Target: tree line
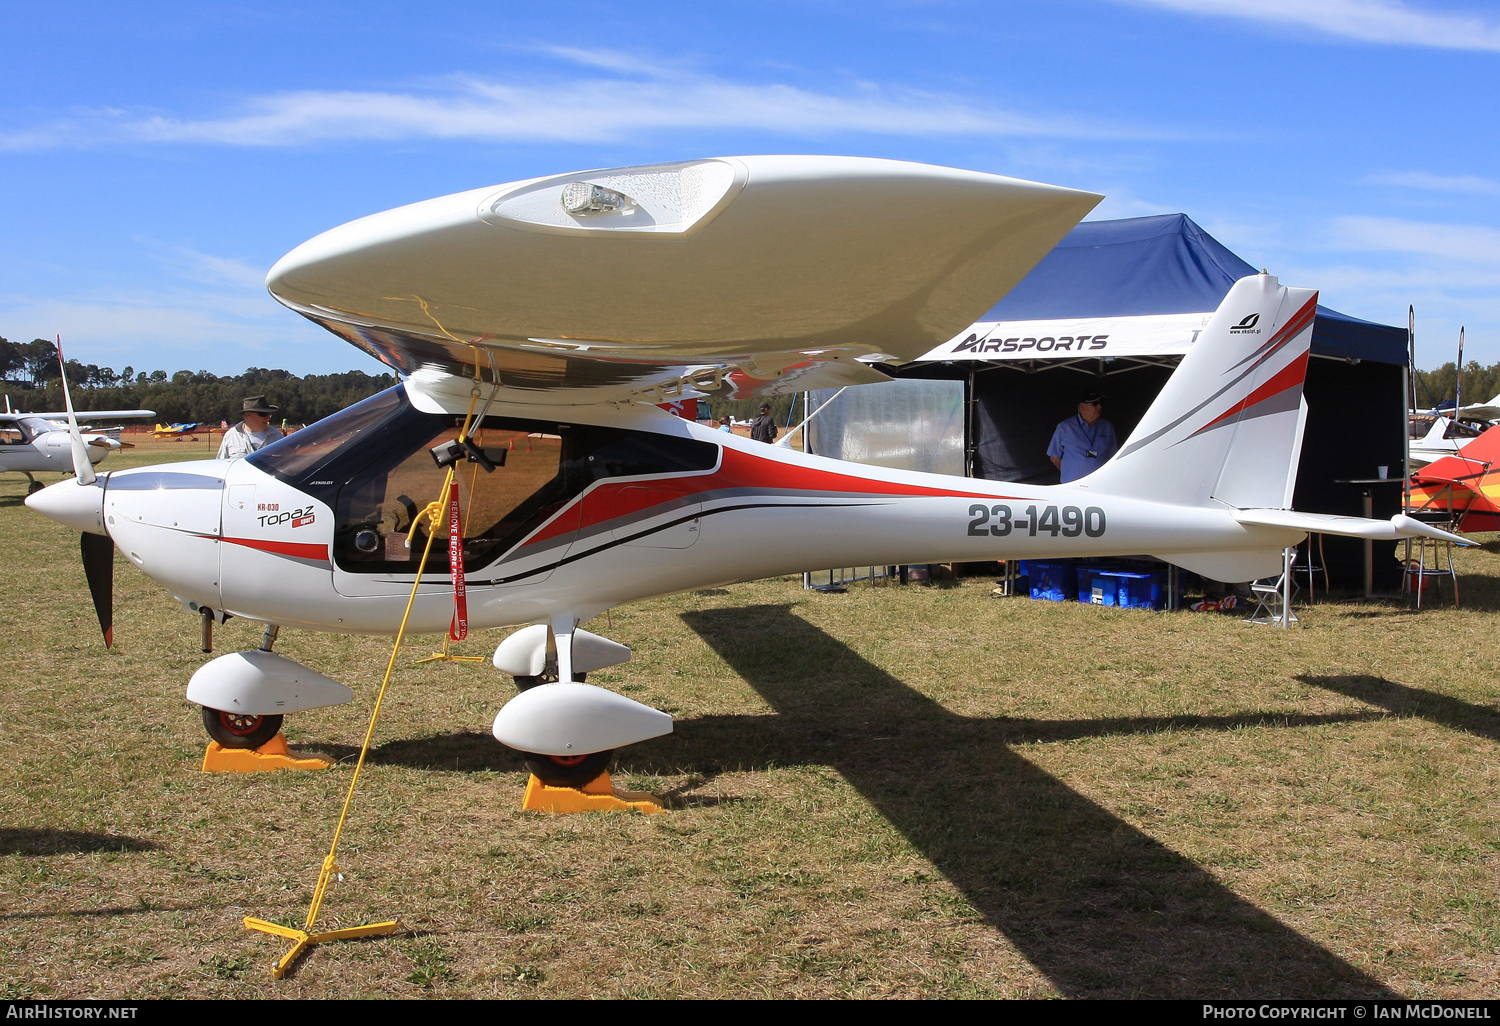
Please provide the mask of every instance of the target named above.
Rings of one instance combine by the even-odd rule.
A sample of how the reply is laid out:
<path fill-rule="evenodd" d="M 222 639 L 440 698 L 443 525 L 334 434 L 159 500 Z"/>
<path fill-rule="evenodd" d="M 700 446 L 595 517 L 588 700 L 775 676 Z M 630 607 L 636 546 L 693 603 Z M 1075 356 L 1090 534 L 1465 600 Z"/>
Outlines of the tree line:
<path fill-rule="evenodd" d="M 1434 371 L 1416 371 L 1416 393 L 1418 407 L 1429 408 L 1452 402 L 1455 396 L 1456 372 L 1454 362 L 1447 362 Z M 1464 405 L 1486 402 L 1500 394 L 1500 362 L 1486 368 L 1476 361 L 1469 361 L 1464 368 L 1462 383 L 1462 398 Z"/>
<path fill-rule="evenodd" d="M 238 422 L 244 397 L 259 394 L 281 409 L 274 420 L 303 425 L 317 421 L 396 383 L 394 374 L 369 374 L 359 371 L 299 377 L 285 370 L 251 367 L 240 375 L 219 376 L 207 371 L 137 371 L 130 366 L 117 373 L 111 368 L 68 360 L 67 373 L 76 408 L 109 409 L 142 408 L 155 410 L 159 422 Z M 0 338 L 0 388 L 8 394 L 13 408 L 42 413 L 64 409 L 56 346 L 45 339 L 19 344 Z"/>
<path fill-rule="evenodd" d="M 157 411 L 159 421 L 236 422 L 244 396 L 263 393 L 289 423 L 307 424 L 327 416 L 396 383 L 393 373 L 371 375 L 360 371 L 300 377 L 284 370 L 249 367 L 242 375 L 218 376 L 206 371 L 137 370 L 129 365 L 117 372 L 111 367 L 67 361 L 69 387 L 78 390 L 77 402 L 99 408 L 149 408 Z M 56 345 L 45 339 L 16 344 L 0 336 L 0 384 L 10 395 L 13 407 L 53 412 L 63 408 Z M 1457 377 L 1453 361 L 1430 371 L 1417 370 L 1415 388 L 1418 406 L 1428 408 L 1452 401 Z M 1487 367 L 1470 360 L 1462 372 L 1464 403 L 1478 403 L 1500 395 L 1500 361 Z M 759 400 L 709 400 L 714 418 L 752 419 L 758 410 Z M 796 397 L 782 394 L 769 400 L 777 423 L 786 424 Z"/>

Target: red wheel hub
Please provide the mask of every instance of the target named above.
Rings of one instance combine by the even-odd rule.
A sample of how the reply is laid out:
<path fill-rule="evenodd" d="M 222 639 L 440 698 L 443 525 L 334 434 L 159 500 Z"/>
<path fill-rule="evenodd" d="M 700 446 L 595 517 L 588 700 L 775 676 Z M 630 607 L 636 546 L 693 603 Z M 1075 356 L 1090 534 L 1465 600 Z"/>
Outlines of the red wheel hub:
<path fill-rule="evenodd" d="M 264 715 L 246 715 L 220 711 L 218 714 L 220 723 L 225 729 L 236 736 L 248 736 L 257 730 L 264 720 Z"/>
<path fill-rule="evenodd" d="M 548 759 L 559 766 L 568 767 L 576 766 L 582 763 L 588 755 L 564 756 L 548 755 Z"/>

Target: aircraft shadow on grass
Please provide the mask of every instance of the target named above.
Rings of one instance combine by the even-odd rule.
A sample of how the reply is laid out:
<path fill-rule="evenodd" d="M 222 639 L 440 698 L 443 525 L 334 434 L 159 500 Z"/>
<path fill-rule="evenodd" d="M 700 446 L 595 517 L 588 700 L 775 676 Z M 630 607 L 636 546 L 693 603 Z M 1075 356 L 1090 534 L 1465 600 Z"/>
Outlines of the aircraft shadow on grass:
<path fill-rule="evenodd" d="M 1186 729 L 1232 729 L 1246 725 L 1291 726 L 1380 718 L 1380 714 L 1056 721 L 968 718 L 949 712 L 781 605 L 688 612 L 684 621 L 775 708 L 777 715 L 684 722 L 681 733 L 660 740 L 662 757 L 673 748 L 696 749 L 732 765 L 740 752 L 750 764 L 820 763 L 833 767 L 887 818 L 1061 992 L 1070 996 L 1393 996 L 1383 985 L 1230 891 L 1213 876 L 1020 756 L 1009 746 L 1029 742 Z M 648 742 L 632 762 L 651 757 Z"/>
<path fill-rule="evenodd" d="M 1396 716 L 1415 716 L 1436 724 L 1500 742 L 1500 711 L 1421 689 L 1389 681 L 1382 678 L 1362 675 L 1338 675 L 1332 676 L 1300 675 L 1294 679 L 1311 686 L 1323 688 L 1372 705 Z"/>
<path fill-rule="evenodd" d="M 954 715 L 781 605 L 684 613 L 684 621 L 774 707 L 774 715 L 705 717 L 680 721 L 672 735 L 633 746 L 624 755 L 630 769 L 646 773 L 716 772 L 808 764 L 834 767 L 961 891 L 986 922 L 1003 933 L 1060 991 L 1069 996 L 1395 996 L 1383 985 L 1235 894 L 1205 871 L 1015 753 L 1011 745 L 1179 730 L 1223 730 L 1375 721 L 1390 715 L 1376 710 L 1300 717 L 1269 713 L 1234 716 L 1080 720 L 982 719 Z M 456 771 L 521 771 L 521 760 L 486 734 L 473 732 L 388 742 L 371 752 L 371 762 Z M 1473 715 L 1365 678 L 1303 678 L 1395 712 L 1413 711 L 1473 728 Z M 357 756 L 357 748 L 317 746 L 343 757 Z M 1377 702 L 1359 689 L 1387 697 Z"/>
<path fill-rule="evenodd" d="M 0 855 L 43 856 L 105 852 L 131 852 L 155 850 L 159 847 L 152 842 L 124 836 L 47 828 L 0 828 Z"/>

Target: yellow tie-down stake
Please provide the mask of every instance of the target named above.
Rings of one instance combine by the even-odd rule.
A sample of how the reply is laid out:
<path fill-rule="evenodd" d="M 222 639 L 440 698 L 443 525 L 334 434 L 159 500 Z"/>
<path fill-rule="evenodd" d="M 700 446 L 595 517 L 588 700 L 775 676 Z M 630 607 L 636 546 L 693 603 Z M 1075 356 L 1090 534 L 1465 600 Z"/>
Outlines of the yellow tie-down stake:
<path fill-rule="evenodd" d="M 243 924 L 249 929 L 293 940 L 295 945 L 271 967 L 273 978 L 281 979 L 290 967 L 308 948 L 330 941 L 389 935 L 398 930 L 399 922 L 394 920 L 316 933 L 310 932 L 316 921 L 329 880 L 338 874 L 332 853 L 325 859 L 303 929 L 293 928 L 252 917 L 244 917 Z"/>

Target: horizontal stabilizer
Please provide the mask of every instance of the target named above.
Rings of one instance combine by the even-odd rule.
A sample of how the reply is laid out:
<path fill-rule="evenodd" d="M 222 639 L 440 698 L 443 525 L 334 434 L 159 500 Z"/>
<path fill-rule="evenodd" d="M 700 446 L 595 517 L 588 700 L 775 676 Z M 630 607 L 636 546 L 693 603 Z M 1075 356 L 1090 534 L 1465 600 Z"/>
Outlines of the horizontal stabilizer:
<path fill-rule="evenodd" d="M 1423 536 L 1469 546 L 1473 544 L 1458 536 L 1430 526 L 1403 514 L 1396 514 L 1388 521 L 1348 516 L 1307 513 L 1275 509 L 1252 509 L 1234 512 L 1234 519 L 1244 525 L 1286 528 L 1308 532 L 1378 540 L 1393 540 Z"/>

